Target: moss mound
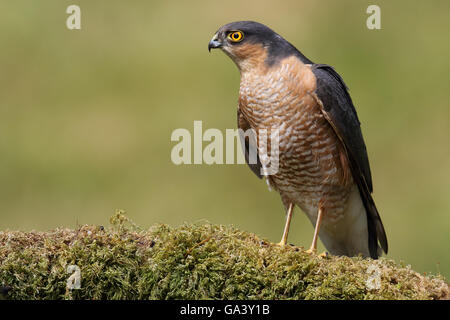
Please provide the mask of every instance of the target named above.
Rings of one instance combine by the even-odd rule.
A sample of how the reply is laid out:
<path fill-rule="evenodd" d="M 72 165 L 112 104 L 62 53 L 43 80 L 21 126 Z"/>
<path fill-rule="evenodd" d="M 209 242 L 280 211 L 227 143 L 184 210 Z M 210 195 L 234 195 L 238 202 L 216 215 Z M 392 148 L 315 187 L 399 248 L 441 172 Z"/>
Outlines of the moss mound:
<path fill-rule="evenodd" d="M 96 226 L 82 226 L 76 230 L 58 229 L 51 232 L 0 232 L 0 297 L 8 299 L 448 299 L 450 290 L 447 282 L 441 276 L 423 276 L 407 267 L 401 266 L 390 260 L 384 259 L 377 260 L 331 256 L 326 258 L 308 255 L 302 248 L 291 247 L 281 248 L 259 238 L 255 235 L 230 227 L 215 225 L 186 225 L 176 228 L 171 228 L 165 225 L 157 225 L 146 231 L 140 230 L 119 212 L 112 218 L 112 227 L 107 229 Z M 77 276 L 75 269 L 80 270 L 81 288 L 76 290 L 76 283 L 68 280 Z"/>

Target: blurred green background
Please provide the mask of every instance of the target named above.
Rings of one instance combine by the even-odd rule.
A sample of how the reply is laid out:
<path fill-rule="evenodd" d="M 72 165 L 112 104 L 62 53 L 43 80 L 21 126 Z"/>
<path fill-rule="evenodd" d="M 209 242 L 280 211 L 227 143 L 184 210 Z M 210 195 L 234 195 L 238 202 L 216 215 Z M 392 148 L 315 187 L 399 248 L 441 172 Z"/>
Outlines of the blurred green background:
<path fill-rule="evenodd" d="M 148 227 L 157 222 L 173 225 L 206 220 L 219 224 L 231 224 L 275 242 L 279 242 L 284 224 L 284 213 L 277 193 L 268 191 L 265 183 L 257 179 L 245 165 L 174 165 L 170 159 L 172 131 L 177 128 L 193 129 L 193 120 L 203 120 L 203 128 L 235 128 L 239 73 L 231 60 L 218 50 L 208 55 L 207 44 L 220 25 L 237 20 L 254 20 L 267 24 L 291 42 L 314 62 L 332 64 L 346 81 L 359 114 L 372 168 L 375 198 L 387 232 L 390 245 L 389 257 L 405 263 L 422 272 L 441 273 L 450 278 L 450 102 L 450 1 L 444 1 L 271 1 L 87 1 L 4 1 L 0 1 L 0 230 L 46 230 L 60 226 L 74 227 L 78 224 L 106 224 L 116 208 L 124 209 L 139 226 Z M 303 213 L 297 208 L 288 242 L 309 247 L 314 229 Z M 82 30 L 66 29 L 66 9 L 71 3 L 81 6 Z M 368 30 L 366 9 L 370 3 L 381 6 L 381 30 Z"/>

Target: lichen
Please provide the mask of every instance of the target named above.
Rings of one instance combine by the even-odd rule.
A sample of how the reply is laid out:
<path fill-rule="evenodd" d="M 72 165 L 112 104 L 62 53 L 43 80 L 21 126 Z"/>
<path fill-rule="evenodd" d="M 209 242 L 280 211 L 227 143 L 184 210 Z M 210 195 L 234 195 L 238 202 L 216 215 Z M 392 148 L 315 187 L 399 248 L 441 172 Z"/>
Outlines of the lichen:
<path fill-rule="evenodd" d="M 0 232 L 0 298 L 9 299 L 449 299 L 449 285 L 442 276 L 422 275 L 391 260 L 382 258 L 378 260 L 330 256 L 324 258 L 306 253 L 302 248 L 288 246 L 282 248 L 248 232 L 241 231 L 232 226 L 205 224 L 187 224 L 174 228 L 164 225 L 156 225 L 148 230 L 142 230 L 136 226 L 120 211 L 111 218 L 112 225 L 108 228 L 97 226 L 81 226 L 75 230 L 59 229 L 49 232 L 26 232 L 8 231 Z M 69 266 L 77 266 L 81 272 L 81 289 L 75 289 L 68 284 L 68 280 L 72 275 L 66 271 Z"/>

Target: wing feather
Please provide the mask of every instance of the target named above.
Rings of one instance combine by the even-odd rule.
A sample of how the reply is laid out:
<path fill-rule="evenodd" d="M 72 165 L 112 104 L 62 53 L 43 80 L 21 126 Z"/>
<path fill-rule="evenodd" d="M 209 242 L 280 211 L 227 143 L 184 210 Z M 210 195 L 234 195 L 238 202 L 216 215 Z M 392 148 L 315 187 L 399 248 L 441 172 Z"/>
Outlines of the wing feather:
<path fill-rule="evenodd" d="M 386 234 L 377 209 L 371 195 L 373 190 L 371 172 L 366 147 L 363 138 L 358 117 L 345 83 L 338 73 L 330 66 L 322 64 L 312 64 L 312 70 L 316 78 L 317 87 L 315 92 L 323 114 L 334 130 L 344 146 L 348 157 L 353 177 L 359 189 L 361 197 L 365 207 L 367 216 L 369 237 L 369 249 L 372 257 L 378 258 L 378 240 L 383 251 L 387 253 L 388 247 Z"/>
<path fill-rule="evenodd" d="M 259 155 L 257 153 L 257 162 L 254 164 L 250 163 L 249 160 L 251 147 L 257 149 L 252 143 L 253 143 L 249 137 L 243 135 L 239 132 L 241 144 L 245 158 L 246 163 L 252 171 L 258 178 L 262 179 L 261 171 L 262 165 L 260 161 Z M 239 108 L 238 108 L 237 112 L 237 116 L 238 128 L 243 130 L 244 132 L 251 128 L 247 121 L 244 117 Z"/>

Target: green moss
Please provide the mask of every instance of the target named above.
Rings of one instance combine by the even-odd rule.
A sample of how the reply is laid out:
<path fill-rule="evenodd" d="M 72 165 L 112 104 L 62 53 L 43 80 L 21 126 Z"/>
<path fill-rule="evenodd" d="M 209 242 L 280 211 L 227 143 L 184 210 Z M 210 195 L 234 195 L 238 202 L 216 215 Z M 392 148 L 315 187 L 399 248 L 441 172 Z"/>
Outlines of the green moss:
<path fill-rule="evenodd" d="M 11 299 L 443 299 L 449 297 L 449 285 L 442 277 L 421 275 L 408 268 L 386 259 L 377 260 L 331 256 L 327 258 L 307 255 L 301 248 L 291 247 L 281 248 L 251 234 L 230 226 L 210 225 L 184 225 L 175 229 L 164 225 L 157 225 L 146 231 L 140 230 L 119 211 L 111 218 L 112 226 L 108 229 L 95 226 L 82 226 L 76 230 L 60 229 L 49 232 L 0 232 L 0 297 Z M 69 265 L 77 265 L 81 271 L 81 289 L 67 289 L 67 281 L 70 275 L 66 272 Z M 368 283 L 372 268 L 375 275 L 373 288 Z"/>

